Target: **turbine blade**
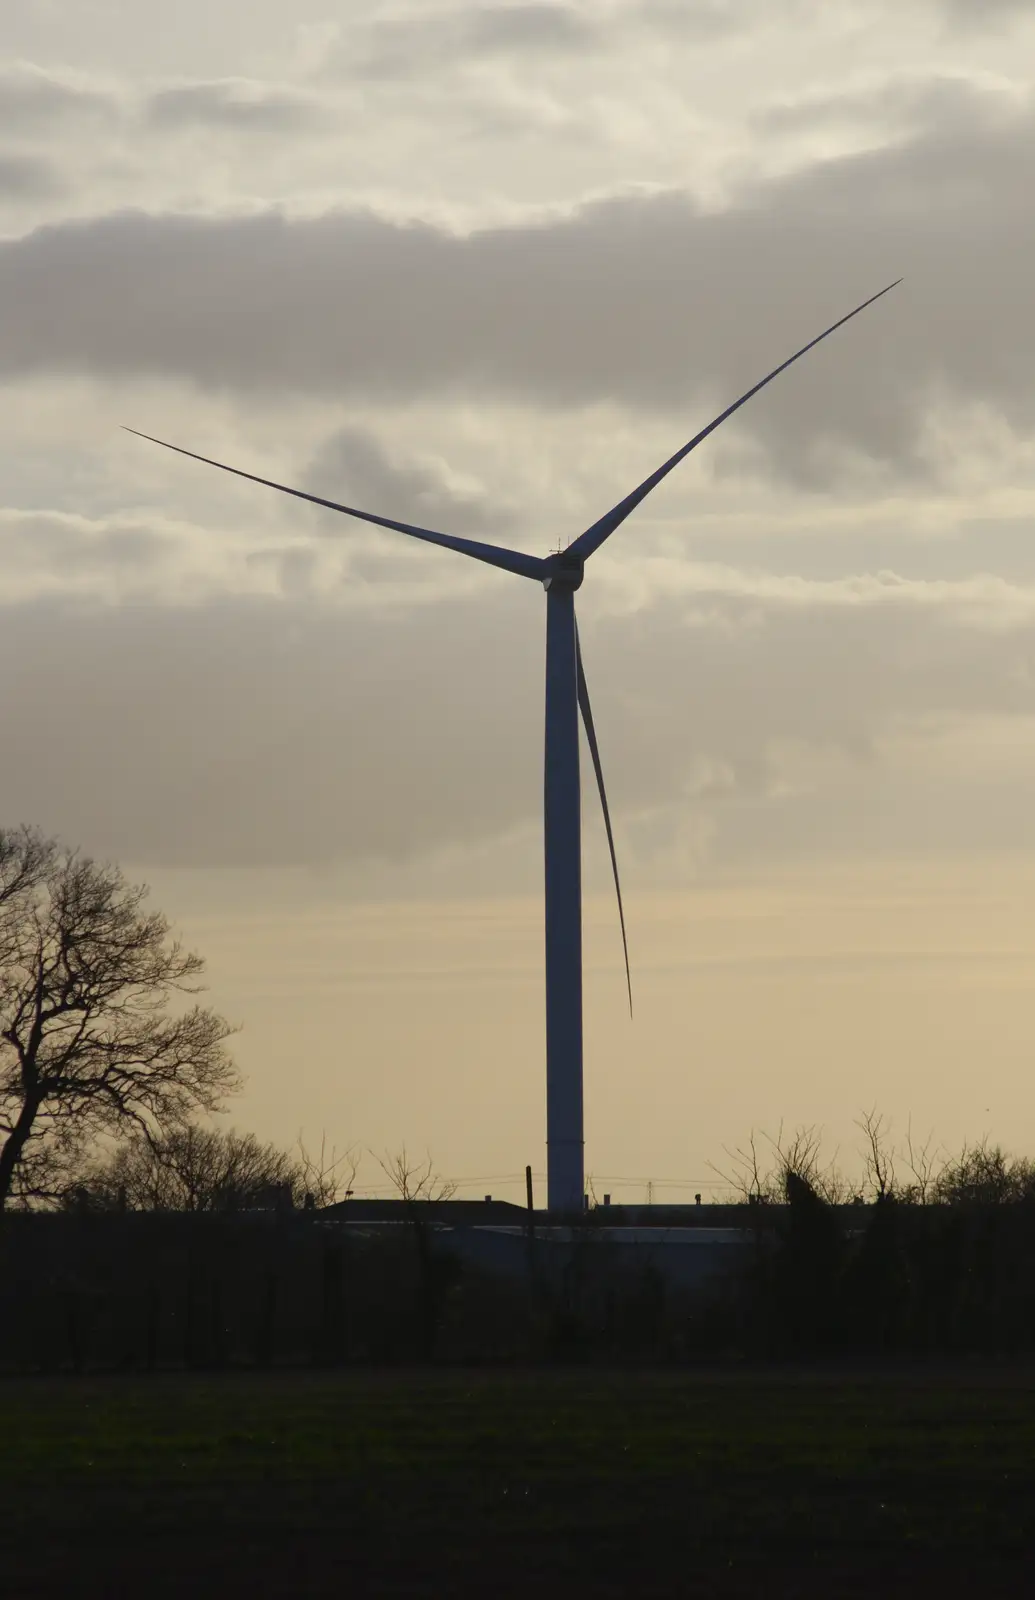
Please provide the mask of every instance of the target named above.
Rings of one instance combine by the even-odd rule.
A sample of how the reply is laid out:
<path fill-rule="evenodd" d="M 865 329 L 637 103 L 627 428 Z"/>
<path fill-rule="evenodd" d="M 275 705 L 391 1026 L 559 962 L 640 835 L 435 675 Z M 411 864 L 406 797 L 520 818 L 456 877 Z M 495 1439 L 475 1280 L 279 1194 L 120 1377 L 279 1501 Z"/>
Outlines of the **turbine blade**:
<path fill-rule="evenodd" d="M 721 413 L 625 498 L 575 540 L 569 548 L 570 552 L 584 559 L 593 554 L 657 485 L 698 445 L 756 394 L 817 345 L 900 283 L 900 278 L 872 296 L 833 324 L 774 369 Z"/>
<path fill-rule="evenodd" d="M 125 431 L 175 452 L 223 471 L 325 508 L 450 549 L 510 572 L 540 581 L 544 575 L 545 563 L 542 559 L 502 547 L 456 537 L 370 513 L 311 494 L 227 465 L 126 426 Z"/>
<path fill-rule="evenodd" d="M 633 1013 L 630 967 L 624 912 L 614 840 L 605 787 L 577 628 L 576 624 L 577 695 L 589 746 L 602 808 L 617 898 L 626 971 L 630 1017 Z"/>

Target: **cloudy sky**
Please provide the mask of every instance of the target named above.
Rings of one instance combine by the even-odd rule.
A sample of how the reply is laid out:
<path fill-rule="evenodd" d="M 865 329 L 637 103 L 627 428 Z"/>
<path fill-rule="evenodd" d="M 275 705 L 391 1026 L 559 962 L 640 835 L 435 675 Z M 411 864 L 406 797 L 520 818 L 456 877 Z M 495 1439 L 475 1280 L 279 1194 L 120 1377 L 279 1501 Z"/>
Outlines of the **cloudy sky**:
<path fill-rule="evenodd" d="M 35 822 L 140 874 L 210 961 L 214 1000 L 238 1020 L 249 1088 L 234 1117 L 268 1135 L 419 1149 L 480 1193 L 543 1161 L 541 878 L 542 594 L 532 585 L 217 474 L 119 432 L 122 423 L 384 514 L 544 553 L 575 536 L 747 385 L 857 302 L 900 275 L 904 283 L 758 398 L 675 473 L 593 560 L 579 614 L 626 888 L 638 1016 L 628 1024 L 601 825 L 587 794 L 587 1165 L 601 1188 L 639 1195 L 648 1177 L 700 1187 L 752 1126 L 821 1122 L 850 1161 L 853 1117 L 873 1103 L 952 1144 L 985 1133 L 1035 1152 L 1035 11 L 1014 0 L 585 0 L 507 4 L 462 0 L 178 0 L 5 0 L 0 95 L 0 816 Z"/>

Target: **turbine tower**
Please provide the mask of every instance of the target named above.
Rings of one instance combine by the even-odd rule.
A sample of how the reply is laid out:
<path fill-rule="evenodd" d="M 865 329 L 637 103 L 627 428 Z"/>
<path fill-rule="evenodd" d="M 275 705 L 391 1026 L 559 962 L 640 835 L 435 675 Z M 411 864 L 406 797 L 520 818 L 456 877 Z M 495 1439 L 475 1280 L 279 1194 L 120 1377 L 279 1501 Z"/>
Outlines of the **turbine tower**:
<path fill-rule="evenodd" d="M 584 1193 L 583 1096 L 581 822 L 578 719 L 581 713 L 601 801 L 619 909 L 630 1009 L 632 998 L 627 941 L 614 840 L 577 629 L 574 597 L 583 580 L 585 563 L 661 481 L 724 421 L 802 356 L 897 285 L 900 279 L 873 295 L 788 358 L 737 399 L 638 486 L 562 551 L 544 558 L 423 528 L 344 505 L 227 465 L 132 429 L 126 430 L 190 458 L 317 505 L 437 545 L 543 584 L 547 605 L 545 725 L 544 804 L 548 1204 L 551 1213 L 571 1213 L 582 1210 Z"/>

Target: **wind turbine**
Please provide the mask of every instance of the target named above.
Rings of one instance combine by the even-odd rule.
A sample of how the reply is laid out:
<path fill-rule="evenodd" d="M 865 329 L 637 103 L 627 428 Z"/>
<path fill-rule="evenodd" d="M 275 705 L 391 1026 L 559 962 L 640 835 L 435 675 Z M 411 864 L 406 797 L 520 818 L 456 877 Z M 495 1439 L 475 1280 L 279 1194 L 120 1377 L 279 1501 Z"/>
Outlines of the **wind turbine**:
<path fill-rule="evenodd" d="M 578 724 L 581 711 L 601 801 L 619 909 L 630 1007 L 632 1000 L 627 941 L 614 840 L 575 617 L 574 597 L 583 580 L 585 563 L 674 467 L 744 404 L 811 349 L 896 286 L 900 279 L 873 295 L 788 358 L 737 399 L 623 499 L 563 550 L 544 558 L 423 528 L 344 505 L 227 465 L 133 429 L 125 430 L 190 458 L 317 505 L 438 545 L 542 584 L 547 598 L 544 805 L 547 1089 L 548 1205 L 551 1212 L 572 1213 L 582 1209 L 584 1193 L 581 860 L 581 810 Z"/>

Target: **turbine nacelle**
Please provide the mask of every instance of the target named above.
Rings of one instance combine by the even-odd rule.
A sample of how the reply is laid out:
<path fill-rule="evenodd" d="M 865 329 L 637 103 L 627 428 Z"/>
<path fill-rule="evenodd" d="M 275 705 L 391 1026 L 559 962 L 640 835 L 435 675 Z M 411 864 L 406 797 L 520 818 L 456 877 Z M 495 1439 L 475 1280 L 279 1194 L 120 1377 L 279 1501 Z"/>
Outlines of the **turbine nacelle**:
<path fill-rule="evenodd" d="M 567 551 L 562 551 L 546 559 L 543 564 L 542 582 L 545 591 L 558 590 L 568 590 L 573 592 L 581 586 L 584 576 L 584 559 Z"/>

